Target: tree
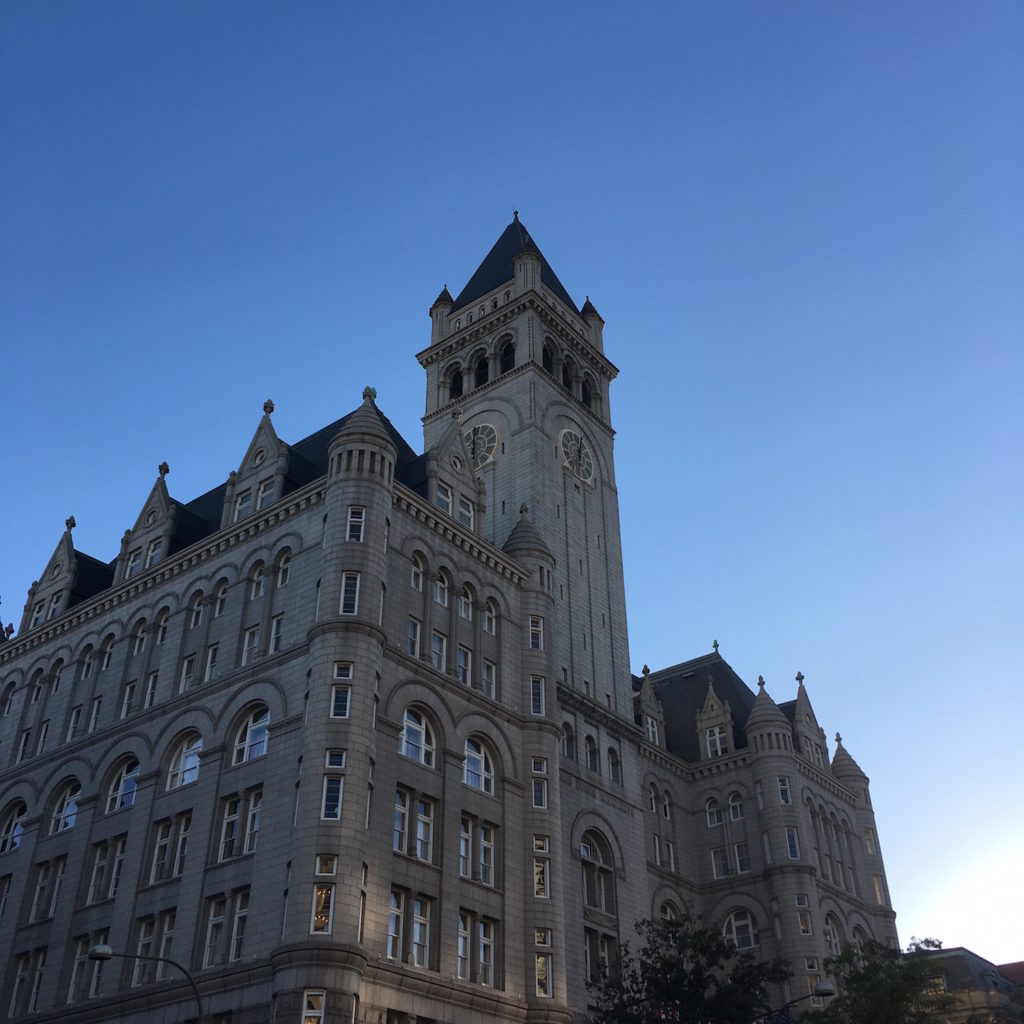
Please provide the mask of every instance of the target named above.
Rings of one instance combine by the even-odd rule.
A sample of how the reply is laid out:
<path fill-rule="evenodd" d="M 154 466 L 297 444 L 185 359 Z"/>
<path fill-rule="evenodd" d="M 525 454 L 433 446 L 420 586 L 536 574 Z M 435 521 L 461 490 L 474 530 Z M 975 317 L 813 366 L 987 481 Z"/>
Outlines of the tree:
<path fill-rule="evenodd" d="M 739 950 L 717 930 L 700 926 L 689 915 L 678 920 L 642 921 L 635 926 L 644 944 L 638 956 L 624 942 L 617 969 L 589 986 L 594 998 L 588 1017 L 590 1024 L 655 1024 L 668 1019 L 686 1024 L 749 1024 L 769 1009 L 768 984 L 780 984 L 791 975 L 782 963 L 761 961 L 752 950 Z"/>
<path fill-rule="evenodd" d="M 941 942 L 933 939 L 912 940 L 906 954 L 869 939 L 859 947 L 849 946 L 837 957 L 825 959 L 825 971 L 835 978 L 839 993 L 826 1008 L 805 1014 L 804 1020 L 816 1024 L 916 1024 L 944 1020 L 958 1000 L 935 984 L 935 965 L 923 953 L 941 948 Z"/>

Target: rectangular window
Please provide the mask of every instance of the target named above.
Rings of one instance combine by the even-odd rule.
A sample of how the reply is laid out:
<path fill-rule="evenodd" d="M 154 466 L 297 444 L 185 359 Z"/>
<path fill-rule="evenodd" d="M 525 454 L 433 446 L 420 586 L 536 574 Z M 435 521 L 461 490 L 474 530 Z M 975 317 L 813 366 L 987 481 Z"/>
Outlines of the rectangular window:
<path fill-rule="evenodd" d="M 445 635 L 437 631 L 434 631 L 431 639 L 431 660 L 434 667 L 440 671 L 444 671 L 446 664 L 446 647 L 447 639 Z"/>
<path fill-rule="evenodd" d="M 799 930 L 801 935 L 812 935 L 812 926 L 810 912 L 806 910 L 800 910 L 798 913 L 798 918 Z"/>
<path fill-rule="evenodd" d="M 652 834 L 653 848 L 653 861 L 655 865 L 660 867 L 662 863 L 661 844 L 660 836 L 656 833 Z"/>
<path fill-rule="evenodd" d="M 221 835 L 218 860 L 222 861 L 233 857 L 239 852 L 241 847 L 239 834 L 240 828 L 239 818 L 241 811 L 241 800 L 237 797 L 230 797 L 223 802 Z"/>
<path fill-rule="evenodd" d="M 66 742 L 70 742 L 77 736 L 81 718 L 82 710 L 82 705 L 71 708 L 65 740 Z"/>
<path fill-rule="evenodd" d="M 40 755 L 44 752 L 48 734 L 49 720 L 44 720 L 40 725 L 36 748 L 36 756 Z"/>
<path fill-rule="evenodd" d="M 657 745 L 659 741 L 659 730 L 657 720 L 651 716 L 646 716 L 646 729 L 649 742 L 653 744 Z"/>
<path fill-rule="evenodd" d="M 532 781 L 533 799 L 533 807 L 543 809 L 547 807 L 547 779 L 534 778 Z"/>
<path fill-rule="evenodd" d="M 538 616 L 529 616 L 529 643 L 530 649 L 537 650 L 544 650 L 544 622 L 542 617 Z"/>
<path fill-rule="evenodd" d="M 536 953 L 535 959 L 536 995 L 540 997 L 549 997 L 553 995 L 551 971 L 551 953 Z"/>
<path fill-rule="evenodd" d="M 44 862 L 36 866 L 36 885 L 29 918 L 32 922 L 45 918 L 49 903 L 48 899 L 51 869 L 49 862 Z"/>
<path fill-rule="evenodd" d="M 482 661 L 481 680 L 482 690 L 486 696 L 493 698 L 495 693 L 496 677 L 496 667 L 494 663 L 486 659 Z"/>
<path fill-rule="evenodd" d="M 872 876 L 872 882 L 873 890 L 877 904 L 883 906 L 887 905 L 884 885 L 883 880 L 881 875 L 876 874 Z"/>
<path fill-rule="evenodd" d="M 540 854 L 547 854 L 549 850 L 549 837 L 545 835 L 534 835 L 533 839 L 534 859 L 534 896 L 540 898 L 550 898 L 549 879 L 549 859 L 545 856 L 536 856 Z"/>
<path fill-rule="evenodd" d="M 541 716 L 545 714 L 545 682 L 543 678 L 537 677 L 531 677 L 531 714 Z"/>
<path fill-rule="evenodd" d="M 173 942 L 176 919 L 176 909 L 170 909 L 160 914 L 160 927 L 159 956 L 165 959 L 171 957 L 173 949 Z M 156 980 L 164 980 L 168 974 L 168 965 L 164 963 L 156 963 Z"/>
<path fill-rule="evenodd" d="M 482 920 L 477 922 L 478 944 L 478 980 L 480 984 L 489 987 L 494 985 L 494 970 L 495 958 L 494 954 L 495 932 L 494 922 L 487 920 Z"/>
<path fill-rule="evenodd" d="M 347 719 L 349 717 L 350 703 L 350 694 L 351 690 L 350 686 L 337 684 L 332 687 L 331 718 Z"/>
<path fill-rule="evenodd" d="M 422 897 L 418 897 L 413 900 L 413 927 L 412 944 L 413 960 L 414 964 L 420 967 L 428 967 L 430 955 L 430 901 Z"/>
<path fill-rule="evenodd" d="M 394 809 L 393 834 L 393 851 L 400 853 L 405 853 L 407 848 L 408 811 L 409 797 L 404 790 L 396 790 Z"/>
<path fill-rule="evenodd" d="M 172 866 L 172 877 L 179 877 L 183 874 L 184 863 L 187 852 L 189 835 L 192 821 L 192 813 L 188 811 L 177 816 L 176 823 L 176 837 L 174 859 Z"/>
<path fill-rule="evenodd" d="M 432 862 L 433 848 L 432 844 L 433 838 L 434 804 L 429 800 L 419 799 L 417 803 L 416 844 L 416 856 L 420 861 Z"/>
<path fill-rule="evenodd" d="M 472 621 L 472 600 L 467 590 L 462 590 L 457 597 L 457 612 L 459 617 L 468 621 Z"/>
<path fill-rule="evenodd" d="M 786 828 L 787 842 L 790 859 L 800 859 L 800 852 L 798 832 L 797 828 L 791 826 Z"/>
<path fill-rule="evenodd" d="M 766 830 L 762 832 L 762 844 L 765 863 L 767 865 L 771 864 L 773 859 L 772 855 L 769 832 Z"/>
<path fill-rule="evenodd" d="M 202 964 L 204 968 L 212 967 L 219 963 L 222 957 L 222 946 L 224 939 L 224 929 L 227 904 L 226 897 L 218 896 L 207 900 L 207 923 Z"/>
<path fill-rule="evenodd" d="M 235 503 L 233 521 L 236 522 L 248 515 L 250 511 L 252 494 L 250 489 L 246 489 L 237 496 Z"/>
<path fill-rule="evenodd" d="M 257 847 L 260 826 L 262 798 L 262 788 L 260 787 L 250 792 L 248 799 L 244 845 L 243 852 L 248 854 L 253 852 Z"/>
<path fill-rule="evenodd" d="M 46 607 L 45 602 L 40 601 L 34 606 L 29 628 L 34 628 L 44 621 L 45 611 Z"/>
<path fill-rule="evenodd" d="M 471 932 L 472 924 L 471 915 L 465 912 L 460 911 L 458 919 L 457 958 L 457 977 L 461 980 L 470 980 L 471 949 Z"/>
<path fill-rule="evenodd" d="M 751 869 L 748 844 L 744 842 L 735 845 L 735 853 L 737 872 L 742 873 L 749 872 Z"/>
<path fill-rule="evenodd" d="M 185 657 L 182 664 L 182 669 L 180 683 L 180 692 L 184 692 L 191 688 L 194 680 L 195 663 L 196 659 L 194 654 L 190 654 Z"/>
<path fill-rule="evenodd" d="M 390 896 L 387 941 L 387 958 L 400 961 L 402 957 L 402 941 L 405 894 L 400 890 L 392 889 Z"/>
<path fill-rule="evenodd" d="M 711 851 L 713 871 L 713 876 L 715 879 L 726 877 L 728 873 L 728 862 L 725 848 L 716 848 Z"/>
<path fill-rule="evenodd" d="M 249 908 L 249 890 L 245 888 L 235 893 L 233 898 L 231 935 L 228 956 L 229 961 L 241 960 L 244 936 L 246 930 Z"/>
<path fill-rule="evenodd" d="M 671 871 L 676 871 L 676 864 L 674 850 L 674 845 L 671 841 L 667 840 L 664 843 L 666 854 L 666 867 Z"/>
<path fill-rule="evenodd" d="M 326 777 L 324 781 L 323 793 L 322 820 L 340 820 L 343 794 L 343 777 Z"/>
<path fill-rule="evenodd" d="M 347 540 L 351 542 L 363 542 L 364 530 L 365 511 L 364 507 L 358 506 L 349 506 L 348 510 L 347 533 Z"/>
<path fill-rule="evenodd" d="M 359 572 L 344 572 L 342 578 L 342 592 L 340 608 L 340 613 L 344 615 L 353 615 L 357 613 L 359 592 L 360 576 Z"/>
<path fill-rule="evenodd" d="M 452 499 L 450 487 L 442 483 L 438 483 L 436 490 L 436 503 L 437 507 L 447 514 L 451 516 L 452 506 Z"/>
<path fill-rule="evenodd" d="M 260 629 L 259 624 L 248 628 L 245 633 L 241 663 L 242 666 L 249 664 L 257 658 L 259 652 L 260 636 Z"/>
<path fill-rule="evenodd" d="M 154 707 L 158 681 L 158 672 L 154 672 L 149 673 L 144 701 L 144 707 L 147 709 Z"/>
<path fill-rule="evenodd" d="M 876 851 L 875 844 L 875 835 L 872 829 L 866 829 L 864 836 L 864 841 L 867 854 L 874 855 Z"/>
<path fill-rule="evenodd" d="M 326 995 L 324 990 L 305 990 L 303 996 L 303 1007 L 302 1024 L 322 1024 L 325 1020 L 325 1011 Z"/>
<path fill-rule="evenodd" d="M 277 615 L 271 619 L 271 628 L 270 653 L 279 653 L 283 648 L 283 633 L 284 615 Z"/>
<path fill-rule="evenodd" d="M 460 683 L 466 686 L 471 686 L 471 663 L 472 655 L 470 650 L 463 645 L 459 645 L 457 651 L 457 673 Z"/>
<path fill-rule="evenodd" d="M 787 805 L 791 803 L 791 795 L 789 781 L 788 777 L 778 777 L 778 785 L 780 802 Z"/>
<path fill-rule="evenodd" d="M 407 653 L 414 657 L 419 657 L 420 651 L 420 623 L 417 619 L 410 617 L 408 624 L 407 639 Z"/>
<path fill-rule="evenodd" d="M 489 825 L 481 824 L 478 829 L 479 842 L 478 859 L 478 880 L 484 885 L 493 886 L 495 881 L 494 850 L 495 846 L 495 829 Z"/>
<path fill-rule="evenodd" d="M 141 958 L 136 960 L 133 969 L 131 981 L 131 987 L 137 987 L 149 983 L 153 975 L 152 962 L 149 958 L 153 955 L 153 944 L 155 928 L 155 921 L 153 917 L 138 919 L 137 928 L 136 957 Z"/>
<path fill-rule="evenodd" d="M 346 751 L 343 749 L 333 748 L 327 750 L 325 758 L 325 768 L 344 769 L 346 766 Z"/>
<path fill-rule="evenodd" d="M 28 752 L 31 735 L 31 729 L 27 729 L 22 731 L 19 738 L 19 742 L 14 762 L 19 763 L 24 760 Z"/>
<path fill-rule="evenodd" d="M 268 506 L 273 501 L 274 485 L 274 478 L 270 477 L 260 482 L 257 494 L 256 509 L 261 510 Z"/>
<path fill-rule="evenodd" d="M 459 873 L 461 877 L 470 878 L 472 871 L 472 856 L 473 822 L 469 817 L 462 815 L 460 825 L 459 856 Z"/>
<path fill-rule="evenodd" d="M 458 500 L 458 521 L 464 526 L 472 530 L 474 521 L 474 511 L 472 503 L 464 497 L 460 496 Z"/>
<path fill-rule="evenodd" d="M 142 552 L 141 548 L 136 548 L 129 553 L 124 573 L 124 579 L 130 579 L 140 571 L 142 560 Z"/>
<path fill-rule="evenodd" d="M 322 875 L 333 876 L 337 874 L 337 856 L 332 854 L 322 854 L 317 856 L 316 861 L 316 875 Z"/>
<path fill-rule="evenodd" d="M 162 538 L 157 538 L 150 541 L 147 551 L 145 565 L 148 568 L 154 565 L 160 560 L 162 549 Z"/>
<path fill-rule="evenodd" d="M 51 596 L 48 614 L 48 619 L 53 619 L 59 613 L 64 591 L 58 591 Z"/>
<path fill-rule="evenodd" d="M 325 934 L 332 932 L 333 922 L 333 911 L 335 887 L 333 883 L 317 883 L 313 888 L 313 902 L 310 931 L 315 934 Z"/>

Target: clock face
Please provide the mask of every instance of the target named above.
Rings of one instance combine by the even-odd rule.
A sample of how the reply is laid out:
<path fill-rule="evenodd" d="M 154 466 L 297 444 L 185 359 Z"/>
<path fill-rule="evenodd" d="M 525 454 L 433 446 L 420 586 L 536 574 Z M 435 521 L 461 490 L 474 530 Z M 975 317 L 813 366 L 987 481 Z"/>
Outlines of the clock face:
<path fill-rule="evenodd" d="M 479 424 L 466 432 L 464 439 L 471 458 L 473 470 L 478 471 L 486 464 L 494 459 L 498 440 L 496 428 L 489 424 Z"/>
<path fill-rule="evenodd" d="M 560 448 L 562 457 L 565 464 L 578 478 L 584 481 L 592 481 L 594 474 L 594 466 L 591 451 L 583 437 L 574 430 L 565 429 L 560 436 Z"/>

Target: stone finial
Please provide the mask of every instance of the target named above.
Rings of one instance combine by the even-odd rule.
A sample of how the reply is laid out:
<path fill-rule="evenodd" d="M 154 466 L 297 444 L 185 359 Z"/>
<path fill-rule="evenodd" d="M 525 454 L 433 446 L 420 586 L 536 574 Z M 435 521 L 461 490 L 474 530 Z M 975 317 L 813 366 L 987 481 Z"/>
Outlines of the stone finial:
<path fill-rule="evenodd" d="M 461 408 L 458 408 L 453 410 L 451 414 L 451 418 L 457 423 L 461 423 L 463 412 Z"/>
<path fill-rule="evenodd" d="M 835 741 L 837 745 L 841 745 L 842 739 L 841 734 L 837 731 L 835 735 Z"/>
<path fill-rule="evenodd" d="M 765 681 L 762 675 L 758 675 L 758 685 L 760 690 L 763 690 L 765 687 Z"/>
<path fill-rule="evenodd" d="M 169 472 L 169 465 L 166 461 L 162 461 L 158 467 L 158 472 L 160 477 L 164 479 Z"/>
<path fill-rule="evenodd" d="M 715 638 L 712 645 L 714 653 L 718 655 L 719 647 L 719 642 Z"/>
<path fill-rule="evenodd" d="M 377 395 L 377 390 L 371 386 L 366 386 L 361 394 L 364 401 L 368 401 L 375 402 Z"/>
<path fill-rule="evenodd" d="M 645 663 L 642 668 L 642 675 L 645 677 L 649 676 L 650 672 L 649 666 Z"/>
<path fill-rule="evenodd" d="M 65 520 L 65 524 L 66 528 L 69 533 L 75 528 L 77 524 L 74 516 L 72 515 Z"/>
<path fill-rule="evenodd" d="M 268 398 L 263 405 L 263 410 L 266 415 L 269 415 L 273 413 L 275 407 L 273 401 Z"/>
<path fill-rule="evenodd" d="M 802 672 L 798 671 L 795 678 L 799 685 L 802 686 L 804 678 Z"/>
<path fill-rule="evenodd" d="M 14 627 L 13 623 L 9 623 L 4 629 L 4 633 L 8 641 L 14 633 Z"/>
<path fill-rule="evenodd" d="M 521 517 L 525 519 L 528 509 L 526 502 L 520 504 L 519 511 Z"/>

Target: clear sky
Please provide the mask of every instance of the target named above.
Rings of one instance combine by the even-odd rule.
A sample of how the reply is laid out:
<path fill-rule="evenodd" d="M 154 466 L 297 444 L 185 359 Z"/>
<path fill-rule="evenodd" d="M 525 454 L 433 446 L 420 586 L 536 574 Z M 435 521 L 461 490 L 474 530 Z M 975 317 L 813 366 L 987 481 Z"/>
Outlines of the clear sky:
<path fill-rule="evenodd" d="M 928 934 L 1000 962 L 1024 959 L 1021 669 L 1024 662 L 1024 5 L 1010 2 L 518 3 L 429 4 L 40 2 L 0 5 L 0 452 L 0 617 L 19 624 L 25 598 L 73 512 L 79 549 L 112 560 L 166 458 L 172 495 L 186 501 L 224 480 L 242 457 L 269 396 L 279 435 L 294 442 L 358 404 L 364 384 L 415 448 L 422 446 L 423 376 L 412 354 L 429 343 L 428 307 L 445 283 L 457 293 L 516 210 L 577 303 L 589 295 L 605 319 L 606 354 L 621 368 L 612 396 L 633 669 L 666 667 L 721 645 L 721 653 L 751 685 L 761 673 L 777 701 L 793 698 L 799 669 L 829 739 L 837 731 L 870 778 L 901 940 Z"/>

